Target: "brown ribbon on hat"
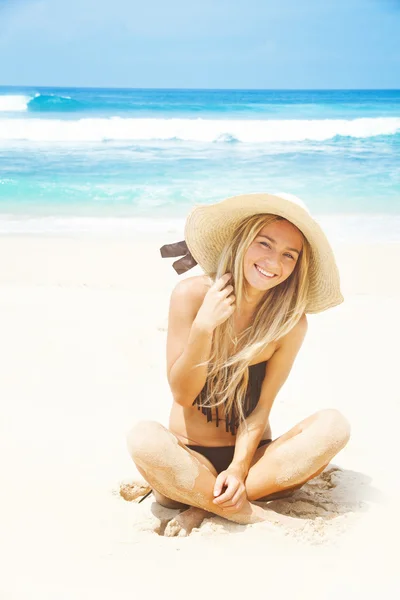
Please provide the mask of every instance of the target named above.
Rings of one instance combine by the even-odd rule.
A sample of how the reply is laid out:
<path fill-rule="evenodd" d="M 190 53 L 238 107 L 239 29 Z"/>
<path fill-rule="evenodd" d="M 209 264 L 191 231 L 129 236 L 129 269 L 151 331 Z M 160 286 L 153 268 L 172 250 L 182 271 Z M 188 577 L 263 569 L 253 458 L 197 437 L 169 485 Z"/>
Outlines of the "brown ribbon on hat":
<path fill-rule="evenodd" d="M 177 242 L 163 245 L 160 249 L 161 254 L 162 258 L 173 257 L 181 256 L 181 258 L 173 263 L 173 267 L 178 274 L 181 274 L 189 270 L 198 264 L 190 252 L 187 245 L 185 241 Z"/>

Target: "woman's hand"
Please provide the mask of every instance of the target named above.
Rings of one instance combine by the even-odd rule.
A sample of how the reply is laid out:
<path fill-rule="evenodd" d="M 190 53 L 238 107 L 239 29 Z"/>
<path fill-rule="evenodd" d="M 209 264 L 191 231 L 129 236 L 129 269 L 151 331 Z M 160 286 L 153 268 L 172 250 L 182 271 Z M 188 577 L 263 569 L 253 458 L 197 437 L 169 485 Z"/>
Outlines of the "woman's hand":
<path fill-rule="evenodd" d="M 230 273 L 226 273 L 214 282 L 210 287 L 205 296 L 201 306 L 196 316 L 195 321 L 196 324 L 212 333 L 216 327 L 228 319 L 233 313 L 235 309 L 235 296 L 232 294 L 233 286 L 227 284 L 232 275 Z"/>
<path fill-rule="evenodd" d="M 218 475 L 214 487 L 214 498 L 213 503 L 228 511 L 235 512 L 239 511 L 247 499 L 246 490 L 244 480 L 245 479 L 241 473 L 233 468 L 228 468 L 227 470 L 223 471 Z"/>

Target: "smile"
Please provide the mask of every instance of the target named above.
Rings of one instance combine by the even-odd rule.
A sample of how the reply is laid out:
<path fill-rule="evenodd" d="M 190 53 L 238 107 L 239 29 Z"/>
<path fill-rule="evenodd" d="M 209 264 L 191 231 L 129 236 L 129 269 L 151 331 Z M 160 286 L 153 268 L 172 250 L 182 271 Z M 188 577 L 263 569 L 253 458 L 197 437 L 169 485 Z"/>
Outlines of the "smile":
<path fill-rule="evenodd" d="M 256 268 L 259 273 L 264 277 L 270 279 L 277 276 L 277 275 L 270 273 L 269 272 L 262 269 L 257 265 L 255 265 Z"/>

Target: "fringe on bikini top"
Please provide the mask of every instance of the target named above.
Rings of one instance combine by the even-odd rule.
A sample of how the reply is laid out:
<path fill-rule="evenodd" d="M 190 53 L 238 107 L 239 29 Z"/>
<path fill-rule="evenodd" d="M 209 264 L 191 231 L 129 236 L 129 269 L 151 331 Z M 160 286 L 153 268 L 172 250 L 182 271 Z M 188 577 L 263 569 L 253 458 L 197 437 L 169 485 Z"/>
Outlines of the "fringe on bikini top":
<path fill-rule="evenodd" d="M 262 384 L 265 374 L 265 369 L 266 361 L 248 366 L 249 372 L 249 376 L 243 408 L 244 415 L 246 418 L 250 415 L 257 405 L 259 400 Z M 218 407 L 212 407 L 205 405 L 207 384 L 206 384 L 194 401 L 192 405 L 198 405 L 198 409 L 207 417 L 207 422 L 213 422 L 213 410 L 215 414 L 215 423 L 217 428 L 221 419 L 218 412 Z M 225 426 L 226 432 L 230 431 L 232 435 L 236 434 L 239 423 L 239 417 L 234 404 L 225 419 Z"/>

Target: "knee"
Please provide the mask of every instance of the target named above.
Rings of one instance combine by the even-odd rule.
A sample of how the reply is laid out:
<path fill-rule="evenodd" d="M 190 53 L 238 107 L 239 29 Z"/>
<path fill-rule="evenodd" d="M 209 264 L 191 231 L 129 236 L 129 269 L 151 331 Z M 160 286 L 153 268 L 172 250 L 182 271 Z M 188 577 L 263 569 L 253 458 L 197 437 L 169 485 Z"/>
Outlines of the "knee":
<path fill-rule="evenodd" d="M 162 445 L 169 433 L 161 424 L 155 421 L 141 421 L 134 424 L 134 425 L 129 431 L 126 438 L 128 450 L 133 460 L 137 460 L 141 461 L 147 457 L 148 459 L 155 454 L 159 454 Z"/>
<path fill-rule="evenodd" d="M 325 409 L 316 413 L 316 421 L 318 424 L 319 429 L 327 441 L 330 448 L 332 448 L 336 453 L 346 445 L 350 437 L 350 425 L 346 418 L 342 414 L 341 412 L 336 409 Z"/>

